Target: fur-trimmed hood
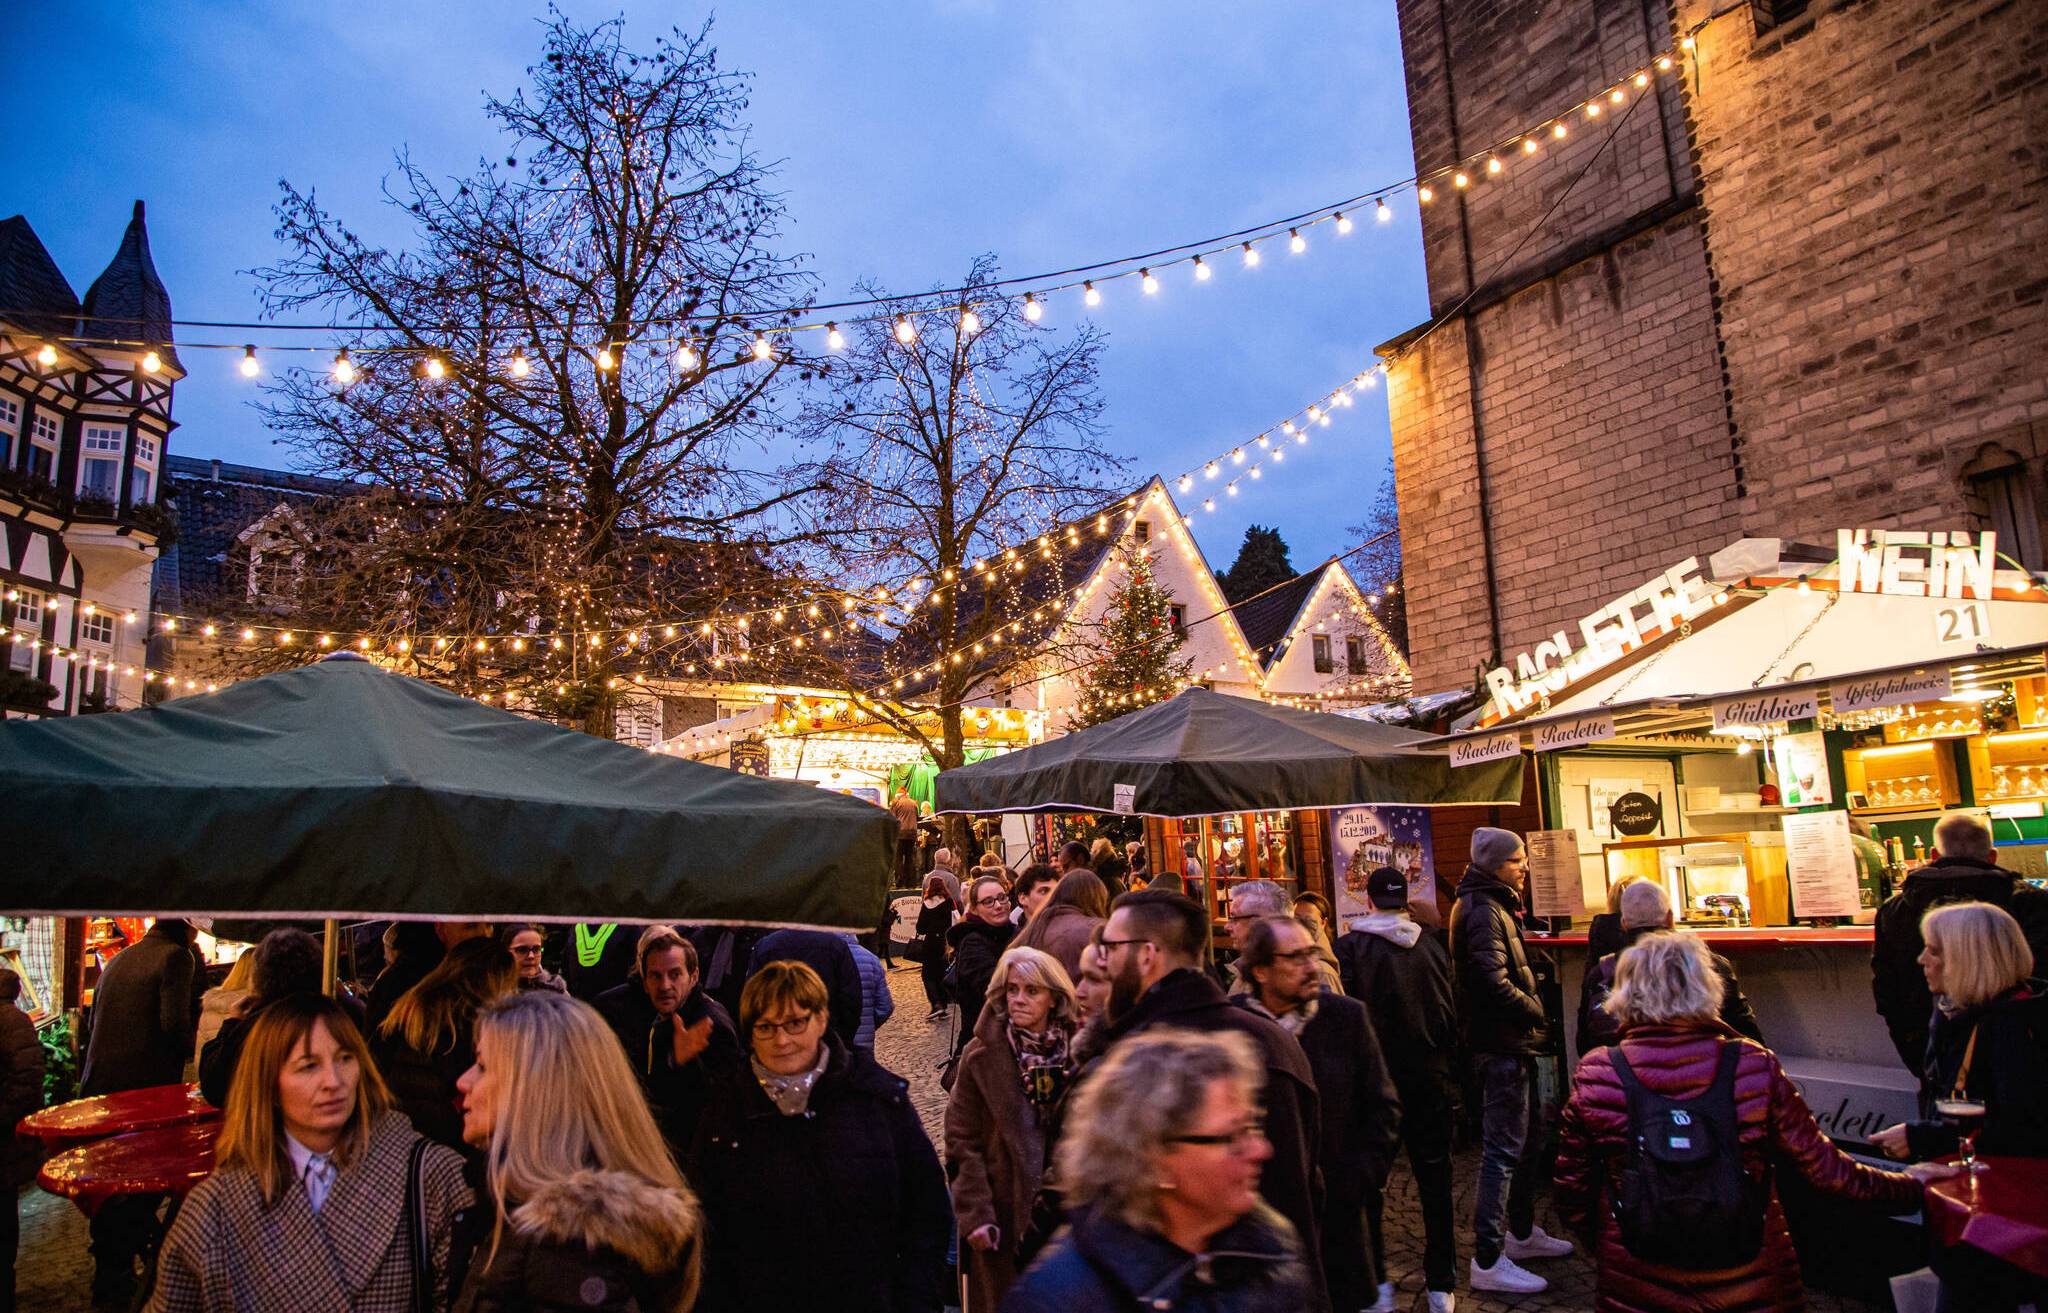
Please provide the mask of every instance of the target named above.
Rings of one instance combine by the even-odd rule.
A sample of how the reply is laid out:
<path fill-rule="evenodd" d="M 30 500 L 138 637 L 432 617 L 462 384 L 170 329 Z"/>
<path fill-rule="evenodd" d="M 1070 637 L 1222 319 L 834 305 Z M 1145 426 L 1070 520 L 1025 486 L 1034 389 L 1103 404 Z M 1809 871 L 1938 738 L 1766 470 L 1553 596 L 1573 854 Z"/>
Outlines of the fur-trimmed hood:
<path fill-rule="evenodd" d="M 609 1249 L 650 1275 L 660 1275 L 682 1264 L 702 1233 L 703 1219 L 697 1199 L 687 1186 L 677 1189 L 660 1187 L 624 1172 L 586 1169 L 541 1187 L 511 1211 L 510 1221 L 520 1235 L 539 1241 L 582 1246 L 592 1250 Z"/>

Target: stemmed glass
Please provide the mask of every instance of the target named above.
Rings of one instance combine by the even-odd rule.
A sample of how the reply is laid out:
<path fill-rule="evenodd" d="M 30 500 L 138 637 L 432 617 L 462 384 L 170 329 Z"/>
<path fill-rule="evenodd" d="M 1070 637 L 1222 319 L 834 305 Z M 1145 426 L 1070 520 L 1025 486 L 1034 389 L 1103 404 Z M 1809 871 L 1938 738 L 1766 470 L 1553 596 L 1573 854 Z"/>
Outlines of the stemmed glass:
<path fill-rule="evenodd" d="M 1961 1156 L 1960 1165 L 1972 1176 L 1989 1168 L 1976 1159 L 1974 1145 L 1986 1115 L 1986 1105 L 1979 1099 L 1973 1099 L 1963 1089 L 1957 1089 L 1950 1096 L 1936 1099 L 1934 1106 L 1936 1114 L 1957 1128 L 1960 1136 Z"/>

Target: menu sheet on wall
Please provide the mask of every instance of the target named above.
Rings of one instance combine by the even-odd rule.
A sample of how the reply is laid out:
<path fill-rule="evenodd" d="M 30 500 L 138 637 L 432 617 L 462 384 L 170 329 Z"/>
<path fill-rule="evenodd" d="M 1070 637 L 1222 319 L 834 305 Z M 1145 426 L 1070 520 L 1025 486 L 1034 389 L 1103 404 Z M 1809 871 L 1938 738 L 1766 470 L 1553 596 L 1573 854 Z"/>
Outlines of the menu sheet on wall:
<path fill-rule="evenodd" d="M 1803 917 L 1851 917 L 1860 907 L 1856 861 L 1847 812 L 1789 813 L 1782 818 L 1793 915 Z"/>
<path fill-rule="evenodd" d="M 1577 833 L 1574 829 L 1531 831 L 1526 837 L 1529 906 L 1531 915 L 1545 917 L 1579 917 L 1585 914 Z"/>

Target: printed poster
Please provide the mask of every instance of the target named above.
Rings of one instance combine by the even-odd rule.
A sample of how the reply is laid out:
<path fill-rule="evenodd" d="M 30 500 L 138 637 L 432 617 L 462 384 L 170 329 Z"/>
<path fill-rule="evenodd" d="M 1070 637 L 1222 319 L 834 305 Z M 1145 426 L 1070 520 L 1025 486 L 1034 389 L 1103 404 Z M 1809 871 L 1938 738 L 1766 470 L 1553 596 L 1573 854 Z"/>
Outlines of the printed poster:
<path fill-rule="evenodd" d="M 1841 811 L 1788 814 L 1782 818 L 1793 916 L 1800 917 L 1853 917 L 1860 907 L 1858 872 L 1848 815 Z"/>
<path fill-rule="evenodd" d="M 1834 799 L 1822 732 L 1780 735 L 1771 746 L 1783 805 L 1790 807 L 1833 804 Z"/>
<path fill-rule="evenodd" d="M 1532 916 L 1584 918 L 1587 910 L 1584 902 L 1577 830 L 1533 830 L 1526 835 L 1528 905 Z"/>
<path fill-rule="evenodd" d="M 1372 912 L 1365 883 L 1372 870 L 1382 866 L 1393 866 L 1407 874 L 1410 903 L 1435 907 L 1434 857 L 1428 809 L 1412 807 L 1379 805 L 1336 810 L 1332 815 L 1332 846 L 1336 911 L 1340 922 Z"/>

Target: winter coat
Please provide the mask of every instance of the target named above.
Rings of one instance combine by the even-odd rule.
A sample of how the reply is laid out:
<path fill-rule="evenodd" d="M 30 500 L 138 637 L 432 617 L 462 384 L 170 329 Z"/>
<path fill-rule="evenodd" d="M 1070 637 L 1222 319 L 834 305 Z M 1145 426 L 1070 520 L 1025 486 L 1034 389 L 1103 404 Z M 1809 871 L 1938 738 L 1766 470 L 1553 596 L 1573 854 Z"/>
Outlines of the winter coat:
<path fill-rule="evenodd" d="M 1002 954 L 1010 946 L 1017 933 L 1016 927 L 1007 922 L 991 924 L 976 916 L 969 916 L 948 930 L 947 941 L 952 950 L 953 962 L 950 971 L 955 1000 L 962 1009 L 961 1033 L 968 1036 L 974 1033 L 990 981 Z"/>
<path fill-rule="evenodd" d="M 784 1117 L 764 1092 L 748 1064 L 715 1092 L 700 1122 L 686 1175 L 698 1192 L 708 1226 L 704 1313 L 783 1313 L 787 1310 L 831 1309 L 838 1313 L 935 1313 L 941 1307 L 944 1264 L 952 1227 L 944 1176 L 903 1081 L 876 1065 L 870 1055 L 849 1051 L 828 1031 L 829 1057 L 802 1115 Z"/>
<path fill-rule="evenodd" d="M 0 1189 L 13 1190 L 22 1182 L 18 1179 L 36 1160 L 36 1145 L 24 1139 L 17 1143 L 15 1128 L 20 1119 L 42 1108 L 45 1056 L 34 1022 L 13 1001 L 0 1002 Z"/>
<path fill-rule="evenodd" d="M 319 1213 L 313 1211 L 303 1183 L 294 1183 L 268 1205 L 252 1172 L 237 1169 L 219 1170 L 194 1187 L 179 1209 L 159 1253 L 157 1282 L 144 1313 L 246 1313 L 250 1310 L 290 1309 L 297 1313 L 411 1313 L 414 1276 L 405 1237 L 404 1201 L 414 1133 L 405 1118 L 394 1113 L 378 1119 L 363 1157 L 337 1175 Z M 434 1308 L 446 1307 L 449 1240 L 457 1212 L 471 1206 L 474 1196 L 462 1176 L 462 1159 L 444 1147 L 430 1146 L 422 1160 L 423 1208 L 427 1222 Z"/>
<path fill-rule="evenodd" d="M 1878 909 L 1873 935 L 1873 996 L 1903 1063 L 1916 1074 L 1922 1072 L 1934 1002 L 1917 959 L 1925 944 L 1920 929 L 1922 918 L 1931 907 L 1958 901 L 1982 901 L 2001 907 L 2015 917 L 2034 955 L 2036 971 L 2048 972 L 2048 892 L 2024 884 L 2017 875 L 1992 865 L 1961 857 L 1941 857 L 1907 876 L 1901 888 Z"/>
<path fill-rule="evenodd" d="M 1735 1269 L 1699 1272 L 1663 1267 L 1635 1258 L 1624 1246 L 1610 1205 L 1630 1135 L 1625 1093 L 1613 1065 L 1611 1047 L 1590 1052 L 1577 1066 L 1572 1094 L 1562 1114 L 1555 1177 L 1555 1203 L 1561 1218 L 1579 1232 L 1598 1259 L 1598 1313 L 1761 1313 L 1807 1307 L 1796 1253 L 1773 1185 L 1768 1201 L 1763 1246 L 1753 1261 Z M 1743 1166 L 1753 1179 L 1789 1172 L 1815 1191 L 1891 1214 L 1909 1213 L 1921 1204 L 1921 1187 L 1909 1175 L 1866 1167 L 1839 1151 L 1821 1129 L 1774 1053 L 1749 1040 L 1736 1040 L 1741 1046 L 1734 1088 Z M 1644 1088 L 1675 1097 L 1693 1097 L 1712 1084 L 1722 1041 L 1735 1039 L 1733 1031 L 1715 1022 L 1690 1025 L 1640 1025 L 1627 1029 L 1620 1046 Z"/>
<path fill-rule="evenodd" d="M 197 953 L 180 938 L 174 938 L 160 922 L 110 961 L 99 976 L 92 1008 L 92 1027 L 79 1085 L 81 1098 L 181 1082 L 193 1044 L 204 986 Z"/>
<path fill-rule="evenodd" d="M 626 1172 L 588 1169 L 549 1183 L 512 1208 L 492 1254 L 487 1231 L 451 1313 L 686 1313 L 697 1290 L 704 1223 L 696 1199 L 688 1189 L 663 1188 Z"/>
<path fill-rule="evenodd" d="M 561 977 L 568 994 L 591 1003 L 604 993 L 626 983 L 636 966 L 637 942 L 643 927 L 629 923 L 587 923 L 586 935 L 602 934 L 606 925 L 613 927 L 597 947 L 595 960 L 586 965 L 579 955 L 576 925 L 567 928 L 561 964 Z"/>
<path fill-rule="evenodd" d="M 542 969 L 537 975 L 530 977 L 520 976 L 517 982 L 517 989 L 522 992 L 539 991 L 567 994 L 569 990 L 562 976 Z"/>
<path fill-rule="evenodd" d="M 708 1019 L 712 1025 L 707 1049 L 679 1068 L 673 1062 L 673 1026 L 660 1017 L 639 980 L 631 980 L 598 997 L 595 1005 L 618 1038 L 660 1129 L 679 1161 L 687 1155 L 701 1114 L 714 1091 L 722 1086 L 746 1062 L 734 1024 L 724 1008 L 698 988 L 685 998 L 677 1013 L 686 1028 Z"/>
<path fill-rule="evenodd" d="M 1010 946 L 1038 948 L 1059 961 L 1072 981 L 1079 981 L 1082 956 L 1096 927 L 1105 924 L 1102 919 L 1090 916 L 1078 907 L 1070 905 L 1049 906 L 1020 931 Z"/>
<path fill-rule="evenodd" d="M 1345 993 L 1365 1004 L 1387 1063 L 1398 1074 L 1419 1064 L 1442 1060 L 1458 1043 L 1457 1013 L 1447 939 L 1441 931 L 1425 927 L 1403 913 L 1382 911 L 1353 919 L 1335 946 Z"/>
<path fill-rule="evenodd" d="M 1001 1307 L 1003 1313 L 1149 1313 L 1153 1310 L 1176 1310 L 1182 1313 L 1294 1313 L 1313 1304 L 1316 1281 L 1288 1221 L 1263 1203 L 1213 1238 L 1205 1255 L 1190 1254 L 1154 1232 L 1138 1230 L 1100 1208 L 1078 1212 L 1013 1287 Z"/>
<path fill-rule="evenodd" d="M 847 943 L 836 934 L 819 931 L 781 930 L 768 934 L 754 945 L 746 972 L 749 979 L 771 961 L 795 961 L 810 966 L 820 977 L 828 990 L 830 1027 L 844 1044 L 855 1045 L 863 1013 L 863 991 L 860 973 Z"/>
<path fill-rule="evenodd" d="M 225 1021 L 236 1014 L 253 995 L 251 990 L 228 990 L 222 986 L 206 990 L 202 997 L 200 1014 L 197 1024 L 191 1063 L 186 1074 L 196 1079 L 197 1065 L 206 1046 L 216 1037 Z"/>
<path fill-rule="evenodd" d="M 430 1053 L 413 1048 L 399 1031 L 374 1037 L 371 1047 L 378 1068 L 392 1094 L 394 1105 L 409 1118 L 419 1133 L 460 1152 L 467 1152 L 462 1136 L 462 1123 L 457 1082 L 475 1061 L 474 1019 L 463 1022 Z"/>
<path fill-rule="evenodd" d="M 1915 1159 L 1941 1158 L 1956 1151 L 1961 1141 L 1956 1128 L 1937 1119 L 1932 1104 L 1955 1088 L 1972 1032 L 1977 1035 L 1965 1086 L 1969 1094 L 1985 1103 L 1985 1119 L 1974 1146 L 1979 1154 L 2048 1156 L 2048 1045 L 2048 981 L 2036 978 L 1982 1005 L 1952 1013 L 1936 1012 L 1922 1076 L 1921 1119 L 1908 1124 L 1909 1146 Z"/>
<path fill-rule="evenodd" d="M 1226 1030 L 1243 1034 L 1253 1042 L 1265 1067 L 1265 1132 L 1274 1152 L 1261 1171 L 1260 1193 L 1293 1227 L 1312 1272 L 1320 1274 L 1320 1216 L 1323 1192 L 1318 1166 L 1322 1160 L 1321 1109 L 1314 1072 L 1299 1042 L 1275 1021 L 1233 1004 L 1206 973 L 1183 967 L 1156 981 L 1130 1010 L 1105 1030 L 1109 1049 L 1130 1036 L 1154 1030 L 1180 1030 L 1211 1034 Z M 1325 1308 L 1320 1279 L 1316 1279 L 1317 1308 Z"/>
<path fill-rule="evenodd" d="M 985 1313 L 996 1308 L 1011 1281 L 1035 1196 L 1041 1184 L 1049 1151 L 1044 1130 L 1024 1091 L 1019 1065 L 1007 1036 L 1007 1019 L 1003 1008 L 984 1009 L 976 1031 L 959 1060 L 944 1119 L 945 1159 L 958 1235 L 964 1237 L 989 1224 L 999 1228 L 998 1246 L 986 1254 L 963 1244 L 961 1251 L 967 1272 L 970 1313 Z"/>
<path fill-rule="evenodd" d="M 1601 1006 L 1612 993 L 1620 955 L 1646 934 L 1662 931 L 1663 927 L 1636 927 L 1623 932 L 1618 947 L 1601 958 L 1582 983 L 1578 1013 L 1577 1044 L 1580 1057 L 1598 1047 L 1613 1044 L 1620 1031 L 1620 1023 Z M 1753 1009 L 1743 993 L 1733 967 L 1725 957 L 1709 950 L 1709 956 L 1723 987 L 1723 1002 L 1719 1019 L 1737 1033 L 1761 1044 L 1765 1042 Z"/>
<path fill-rule="evenodd" d="M 1475 1054 L 1522 1055 L 1544 1052 L 1547 1036 L 1546 1014 L 1525 949 L 1520 921 L 1523 904 L 1518 892 L 1492 875 L 1469 867 L 1458 887 L 1451 918 L 1450 943 L 1466 1046 Z"/>
<path fill-rule="evenodd" d="M 893 1016 L 894 1002 L 887 978 L 886 969 L 879 958 L 856 942 L 851 934 L 841 934 L 841 939 L 848 944 L 861 982 L 862 998 L 860 1021 L 854 1040 L 856 1047 L 873 1049 L 876 1030 Z"/>

